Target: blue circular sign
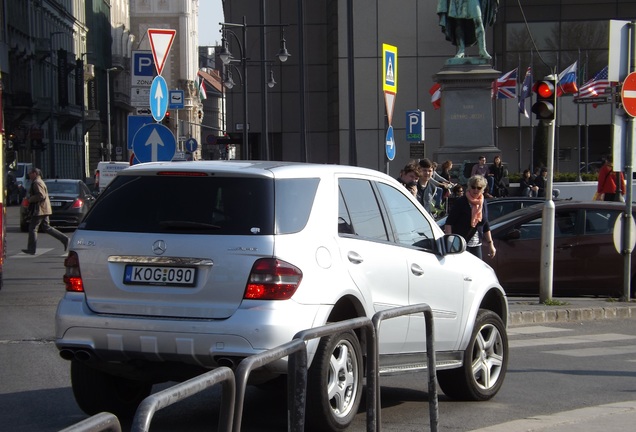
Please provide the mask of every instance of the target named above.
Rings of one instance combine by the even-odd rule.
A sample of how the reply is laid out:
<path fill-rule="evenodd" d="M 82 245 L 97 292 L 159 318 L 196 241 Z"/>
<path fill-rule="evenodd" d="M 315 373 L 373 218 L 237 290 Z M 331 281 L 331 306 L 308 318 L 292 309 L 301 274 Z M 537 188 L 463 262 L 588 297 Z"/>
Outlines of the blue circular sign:
<path fill-rule="evenodd" d="M 151 85 L 149 97 L 149 102 L 152 115 L 155 120 L 159 122 L 163 119 L 167 111 L 169 99 L 169 94 L 167 84 L 164 78 L 159 75 L 154 78 Z"/>
<path fill-rule="evenodd" d="M 136 159 L 140 162 L 171 161 L 175 155 L 176 149 L 176 140 L 171 130 L 162 124 L 152 123 L 142 127 L 135 135 L 133 139 L 133 151 Z"/>
<path fill-rule="evenodd" d="M 198 144 L 195 138 L 189 138 L 189 139 L 185 141 L 185 147 L 188 152 L 192 153 L 196 151 L 198 147 Z"/>
<path fill-rule="evenodd" d="M 396 153 L 396 149 L 393 130 L 392 126 L 389 126 L 388 130 L 387 131 L 385 142 L 386 155 L 388 159 L 388 160 L 392 161 L 395 157 Z"/>

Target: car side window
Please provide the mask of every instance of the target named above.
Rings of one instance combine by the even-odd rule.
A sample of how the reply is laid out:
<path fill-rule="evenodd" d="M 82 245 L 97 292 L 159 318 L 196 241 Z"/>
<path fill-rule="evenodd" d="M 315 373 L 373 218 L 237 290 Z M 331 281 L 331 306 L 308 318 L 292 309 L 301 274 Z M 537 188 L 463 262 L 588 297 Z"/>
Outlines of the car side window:
<path fill-rule="evenodd" d="M 338 230 L 340 234 L 353 234 L 359 237 L 374 240 L 388 241 L 388 236 L 384 220 L 380 211 L 377 199 L 369 181 L 358 179 L 339 179 L 339 186 L 340 190 L 339 205 Z"/>
<path fill-rule="evenodd" d="M 585 227 L 585 235 L 590 235 L 609 234 L 613 232 L 614 225 L 618 216 L 621 213 L 616 211 L 597 209 L 599 210 L 594 210 L 588 209 L 586 210 Z"/>
<path fill-rule="evenodd" d="M 575 210 L 559 212 L 555 213 L 555 237 L 560 237 L 573 236 L 577 234 L 577 229 L 576 231 L 578 216 L 578 212 L 579 211 Z"/>
<path fill-rule="evenodd" d="M 396 236 L 398 243 L 407 246 L 414 246 L 428 249 L 432 249 L 434 240 L 433 230 L 428 220 L 422 213 L 419 208 L 400 191 L 389 185 L 382 183 L 377 184 L 386 205 Z"/>

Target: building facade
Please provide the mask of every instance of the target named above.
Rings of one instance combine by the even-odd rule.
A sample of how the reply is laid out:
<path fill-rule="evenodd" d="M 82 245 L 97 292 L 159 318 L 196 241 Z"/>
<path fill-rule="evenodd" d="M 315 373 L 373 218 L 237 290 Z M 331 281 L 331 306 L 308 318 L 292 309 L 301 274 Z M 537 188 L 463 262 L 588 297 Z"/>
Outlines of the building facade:
<path fill-rule="evenodd" d="M 251 155 L 263 154 L 262 147 L 268 141 L 271 159 L 350 164 L 370 167 L 396 175 L 409 159 L 425 156 L 433 159 L 441 143 L 440 112 L 433 108 L 429 91 L 435 82 L 433 77 L 455 53 L 455 47 L 446 41 L 439 25 L 436 0 L 358 0 L 313 2 L 303 1 L 228 0 L 223 3 L 226 23 L 248 23 L 247 40 L 238 39 L 246 48 L 246 59 L 270 62 L 278 85 L 262 92 L 267 76 L 256 62 L 248 64 L 247 86 L 249 115 L 249 142 Z M 500 0 L 495 25 L 486 28 L 487 46 L 492 57 L 492 67 L 503 74 L 516 68 L 521 81 L 529 65 L 539 79 L 553 71 L 561 72 L 577 60 L 579 83 L 590 78 L 607 64 L 609 19 L 629 20 L 636 16 L 636 2 L 621 0 L 598 2 L 583 0 Z M 560 171 L 576 171 L 585 160 L 595 160 L 610 150 L 613 103 L 594 107 L 573 103 L 572 95 L 559 98 L 555 167 Z M 517 99 L 492 100 L 493 124 L 495 142 L 512 173 L 531 166 L 537 121 L 518 115 Z M 382 82 L 382 43 L 398 47 L 398 85 L 392 121 L 397 149 L 395 160 L 388 162 L 385 155 L 385 140 L 388 126 Z M 244 115 L 242 87 L 237 85 L 227 91 L 227 133 L 240 138 Z M 405 112 L 416 108 L 425 112 L 426 131 L 423 147 L 407 144 Z M 286 41 L 291 57 L 286 63 L 271 62 L 278 50 L 279 33 L 277 28 L 258 26 L 286 24 Z M 232 53 L 237 50 L 236 42 L 227 37 Z M 477 56 L 477 47 L 467 49 L 468 56 Z"/>

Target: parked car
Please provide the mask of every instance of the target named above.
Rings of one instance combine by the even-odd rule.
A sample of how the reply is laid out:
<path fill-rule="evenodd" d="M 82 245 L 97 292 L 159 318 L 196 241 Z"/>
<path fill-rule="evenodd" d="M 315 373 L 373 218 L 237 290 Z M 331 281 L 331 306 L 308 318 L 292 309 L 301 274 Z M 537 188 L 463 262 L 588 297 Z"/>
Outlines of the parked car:
<path fill-rule="evenodd" d="M 95 201 L 95 197 L 91 193 L 89 189 L 83 181 L 72 179 L 48 179 L 44 181 L 47 187 L 52 210 L 52 214 L 49 218 L 50 224 L 57 227 L 77 227 Z M 20 212 L 20 228 L 22 232 L 27 232 L 30 220 L 28 209 L 29 204 L 27 196 L 22 201 Z"/>
<path fill-rule="evenodd" d="M 621 203 L 594 201 L 585 202 L 573 201 L 556 201 L 555 206 L 554 253 L 553 270 L 553 296 L 578 296 L 582 295 L 619 296 L 623 295 L 623 258 L 615 249 L 613 241 L 613 231 L 616 220 L 625 208 L 625 204 Z M 495 258 L 486 260 L 494 269 L 503 287 L 509 295 L 530 295 L 534 296 L 539 295 L 542 217 L 543 205 L 539 204 L 516 211 L 505 216 L 490 225 L 493 239 L 497 252 Z M 636 267 L 632 259 L 631 276 L 635 275 Z M 632 281 L 632 296 L 634 296 L 634 285 Z"/>
<path fill-rule="evenodd" d="M 412 195 L 397 181 L 377 171 L 357 167 L 276 162 L 197 161 L 140 164 L 121 171 L 102 194 L 74 234 L 65 264 L 66 291 L 56 313 L 56 345 L 63 359 L 70 360 L 72 388 L 79 407 L 89 414 L 106 411 L 129 416 L 149 393 L 154 382 L 182 380 L 220 366 L 234 367 L 244 358 L 290 342 L 297 332 L 333 322 L 359 317 L 372 317 L 376 311 L 411 304 L 428 303 L 435 313 L 435 341 L 439 384 L 448 397 L 482 401 L 493 397 L 501 387 L 507 369 L 507 299 L 491 268 L 466 251 L 462 237 L 444 234 Z M 309 371 L 307 414 L 317 430 L 339 430 L 349 425 L 358 410 L 362 393 L 364 345 L 368 342 L 356 331 L 346 331 L 308 342 Z M 382 322 L 380 373 L 410 372 L 426 368 L 424 317 L 411 315 Z M 287 359 L 278 360 L 251 377 L 262 382 L 287 374 Z"/>
<path fill-rule="evenodd" d="M 491 224 L 498 219 L 507 214 L 522 208 L 541 203 L 545 201 L 545 198 L 529 197 L 522 197 L 508 197 L 487 199 L 486 202 L 489 223 Z M 441 228 L 445 225 L 447 216 L 446 216 L 436 221 Z"/>

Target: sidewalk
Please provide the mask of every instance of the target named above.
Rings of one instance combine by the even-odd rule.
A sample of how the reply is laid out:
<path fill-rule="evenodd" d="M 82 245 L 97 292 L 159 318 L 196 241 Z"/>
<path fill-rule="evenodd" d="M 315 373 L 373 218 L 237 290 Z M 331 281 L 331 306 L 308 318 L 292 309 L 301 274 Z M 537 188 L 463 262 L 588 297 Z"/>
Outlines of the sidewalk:
<path fill-rule="evenodd" d="M 628 302 L 612 301 L 612 299 L 591 297 L 575 298 L 563 298 L 555 297 L 552 301 L 564 303 L 560 305 L 551 305 L 539 304 L 539 297 L 508 297 L 509 313 L 508 326 L 515 326 L 544 323 L 549 323 L 611 319 L 636 318 L 636 301 Z"/>
<path fill-rule="evenodd" d="M 628 401 L 584 408 L 547 415 L 537 416 L 516 420 L 471 431 L 472 432 L 545 432 L 549 431 L 568 432 L 626 431 L 633 430 L 636 423 L 636 401 Z M 508 323 L 510 327 L 534 324 L 583 321 L 606 319 L 613 319 L 636 318 L 636 301 L 628 302 L 612 301 L 605 298 L 556 298 L 552 300 L 562 302 L 562 305 L 549 306 L 539 303 L 538 297 L 508 297 L 510 314 Z"/>

